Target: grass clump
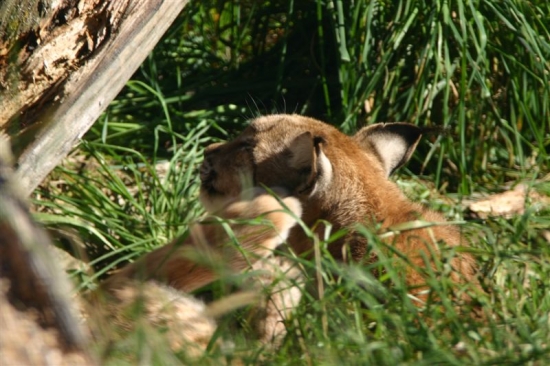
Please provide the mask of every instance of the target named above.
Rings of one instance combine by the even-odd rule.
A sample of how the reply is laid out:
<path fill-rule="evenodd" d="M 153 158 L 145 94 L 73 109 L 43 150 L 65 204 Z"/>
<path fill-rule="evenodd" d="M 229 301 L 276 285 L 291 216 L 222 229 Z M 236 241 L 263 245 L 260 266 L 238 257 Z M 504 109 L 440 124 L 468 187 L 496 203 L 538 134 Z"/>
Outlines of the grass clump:
<path fill-rule="evenodd" d="M 547 198 L 550 194 L 549 172 L 550 116 L 550 4 L 544 1 L 408 1 L 396 2 L 354 1 L 263 2 L 221 1 L 192 2 L 69 159 L 51 175 L 49 182 L 35 194 L 36 217 L 48 227 L 81 244 L 95 271 L 74 270 L 82 289 L 93 287 L 98 277 L 185 232 L 202 211 L 197 201 L 198 167 L 205 144 L 233 136 L 255 115 L 276 112 L 296 112 L 319 118 L 351 133 L 364 124 L 387 121 L 404 121 L 445 130 L 444 134 L 428 136 L 398 182 L 408 196 L 447 214 L 474 243 L 467 249 L 478 259 L 483 292 L 468 285 L 453 287 L 444 276 L 444 262 L 430 276 L 430 285 L 442 300 L 430 302 L 420 309 L 414 306 L 396 269 L 406 264 L 395 254 L 385 254 L 372 266 L 336 263 L 324 249 L 332 238 L 320 238 L 316 261 L 297 260 L 306 270 L 309 290 L 288 325 L 289 332 L 278 352 L 269 352 L 255 341 L 244 314 L 232 313 L 221 319 L 217 337 L 232 341 L 232 346 L 222 350 L 213 347 L 200 362 L 216 363 L 233 359 L 244 363 L 303 364 L 545 364 L 550 362 L 550 292 L 547 285 L 550 274 L 550 209 L 539 201 L 526 199 L 525 211 L 506 217 L 470 218 L 467 204 L 481 196 L 501 192 L 520 182 Z M 117 352 L 105 355 L 104 361 L 159 364 L 185 362 L 185 355 L 172 354 L 153 333 L 145 328 L 116 345 Z M 483 306 L 483 320 L 458 312 L 447 299 L 454 292 L 466 291 Z M 374 251 L 387 252 L 379 238 L 365 230 Z M 321 292 L 316 278 L 323 278 Z M 240 318 L 238 330 L 231 324 Z M 374 271 L 386 274 L 375 279 Z"/>
<path fill-rule="evenodd" d="M 202 146 L 211 139 L 205 134 L 208 129 L 208 121 L 200 121 L 186 136 L 170 133 L 170 140 L 175 143 L 175 148 L 160 155 L 147 156 L 133 148 L 94 141 L 84 142 L 79 151 L 69 157 L 64 164 L 53 173 L 49 181 L 48 189 L 40 190 L 40 208 L 36 218 L 51 227 L 52 232 L 70 232 L 69 236 L 63 234 L 66 249 L 78 256 L 85 256 L 96 271 L 90 281 L 121 263 L 126 263 L 182 234 L 190 223 L 196 220 L 203 210 L 197 200 L 198 178 L 196 172 L 202 157 Z M 154 139 L 158 143 L 161 134 L 167 133 L 160 127 Z M 76 238 L 81 248 L 74 248 L 71 238 Z"/>

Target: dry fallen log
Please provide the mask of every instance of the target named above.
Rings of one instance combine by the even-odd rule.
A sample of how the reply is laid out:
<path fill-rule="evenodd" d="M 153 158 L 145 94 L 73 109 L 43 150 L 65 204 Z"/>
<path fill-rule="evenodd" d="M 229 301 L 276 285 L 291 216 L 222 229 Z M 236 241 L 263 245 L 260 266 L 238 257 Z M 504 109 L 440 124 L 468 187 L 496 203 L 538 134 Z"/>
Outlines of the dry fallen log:
<path fill-rule="evenodd" d="M 1 234 L 0 239 L 0 363 L 8 365 L 80 365 L 94 364 L 86 349 L 86 336 L 78 321 L 69 299 L 71 288 L 69 283 L 50 252 L 51 244 L 45 232 L 34 224 L 31 219 L 17 186 L 13 183 L 11 171 L 6 158 L 8 147 L 5 137 L 0 136 L 0 230 Z"/>
<path fill-rule="evenodd" d="M 187 0 L 61 0 L 55 1 L 33 0 L 1 0 L 0 5 L 0 130 L 8 134 L 15 148 L 18 169 L 14 178 L 4 155 L 0 154 L 0 331 L 0 359 L 2 364 L 63 365 L 94 364 L 86 350 L 86 337 L 75 317 L 68 298 L 70 286 L 49 251 L 51 244 L 46 234 L 32 222 L 23 200 L 66 155 L 95 121 L 128 80 L 186 4 Z M 0 153 L 8 150 L 5 139 L 0 140 Z"/>
<path fill-rule="evenodd" d="M 0 7 L 0 127 L 10 135 L 18 163 L 18 177 L 25 193 L 29 194 L 66 155 L 95 121 L 128 80 L 186 4 L 187 0 L 62 0 L 58 1 L 28 0 L 5 0 Z M 40 14 L 21 12 L 21 8 L 42 9 Z M 15 21 L 18 17 L 35 17 L 30 22 L 24 19 Z M 15 23 L 23 25 L 16 28 Z"/>

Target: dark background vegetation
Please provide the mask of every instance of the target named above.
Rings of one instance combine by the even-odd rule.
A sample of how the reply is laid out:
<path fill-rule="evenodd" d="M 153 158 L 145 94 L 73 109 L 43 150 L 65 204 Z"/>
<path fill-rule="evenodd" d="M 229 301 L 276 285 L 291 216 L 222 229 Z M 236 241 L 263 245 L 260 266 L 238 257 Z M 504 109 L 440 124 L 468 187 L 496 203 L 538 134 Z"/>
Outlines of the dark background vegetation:
<path fill-rule="evenodd" d="M 270 113 L 298 113 L 318 118 L 351 133 L 366 124 L 388 121 L 403 121 L 443 130 L 425 138 L 407 169 L 402 169 L 398 183 L 413 198 L 441 210 L 475 238 L 470 250 L 478 259 L 485 293 L 477 295 L 487 310 L 487 320 L 482 323 L 456 313 L 450 305 L 432 304 L 422 311 L 432 319 L 427 323 L 399 286 L 385 290 L 383 302 L 363 289 L 388 281 L 372 279 L 367 268 L 338 266 L 326 257 L 322 265 L 327 287 L 324 299 L 306 296 L 280 353 L 266 356 L 269 363 L 335 364 L 346 358 L 350 364 L 465 364 L 544 363 L 550 360 L 550 290 L 550 245 L 544 236 L 550 226 L 549 208 L 528 200 L 526 212 L 512 217 L 463 221 L 466 203 L 476 196 L 503 191 L 521 182 L 543 195 L 549 195 L 550 113 L 550 4 L 546 1 L 275 1 L 191 1 L 133 78 L 91 130 L 81 145 L 36 193 L 37 217 L 51 228 L 65 233 L 61 243 L 75 242 L 66 239 L 67 232 L 76 233 L 96 272 L 73 269 L 83 288 L 92 287 L 95 278 L 184 232 L 202 211 L 197 201 L 197 165 L 202 160 L 201 150 L 207 143 L 236 135 L 254 116 Z M 254 364 L 262 348 L 243 337 L 235 339 L 235 355 L 244 352 Z M 449 290 L 444 278 L 436 277 L 433 286 L 444 295 Z M 213 352 L 204 359 L 212 362 L 227 355 Z M 221 337 L 233 337 L 225 333 L 222 322 Z"/>
<path fill-rule="evenodd" d="M 151 55 L 136 78 L 158 92 L 158 97 L 138 85 L 129 86 L 119 108 L 114 104 L 107 115 L 119 118 L 139 109 L 138 122 L 146 123 L 149 129 L 164 122 L 163 107 L 173 113 L 175 118 L 185 112 L 223 109 L 215 118 L 228 131 L 240 130 L 245 120 L 261 113 L 297 112 L 335 124 L 350 133 L 364 124 L 387 121 L 407 121 L 421 125 L 449 127 L 449 138 L 439 142 L 443 151 L 427 161 L 439 185 L 444 170 L 456 177 L 453 189 L 466 194 L 476 188 L 471 176 L 483 176 L 488 169 L 529 169 L 524 160 L 536 153 L 539 165 L 548 157 L 548 145 L 544 134 L 550 129 L 548 55 L 547 4 L 543 2 L 371 2 L 275 2 L 261 3 L 244 1 L 191 4 Z M 186 133 L 189 124 L 175 119 L 172 129 Z M 445 155 L 456 165 L 445 164 Z"/>

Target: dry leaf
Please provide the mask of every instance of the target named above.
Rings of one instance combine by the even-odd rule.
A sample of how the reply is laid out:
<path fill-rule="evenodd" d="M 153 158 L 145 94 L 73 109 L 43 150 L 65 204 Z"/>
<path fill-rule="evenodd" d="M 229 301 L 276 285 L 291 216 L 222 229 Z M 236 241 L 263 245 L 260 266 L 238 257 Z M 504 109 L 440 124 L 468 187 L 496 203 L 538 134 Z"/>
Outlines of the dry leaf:
<path fill-rule="evenodd" d="M 470 204 L 468 208 L 473 216 L 478 218 L 497 217 L 502 217 L 509 218 L 514 216 L 523 214 L 526 206 L 526 202 L 530 202 L 531 205 L 536 205 L 545 206 L 550 204 L 550 198 L 540 194 L 523 184 L 519 184 L 512 190 L 497 194 L 490 195 L 486 198 Z"/>

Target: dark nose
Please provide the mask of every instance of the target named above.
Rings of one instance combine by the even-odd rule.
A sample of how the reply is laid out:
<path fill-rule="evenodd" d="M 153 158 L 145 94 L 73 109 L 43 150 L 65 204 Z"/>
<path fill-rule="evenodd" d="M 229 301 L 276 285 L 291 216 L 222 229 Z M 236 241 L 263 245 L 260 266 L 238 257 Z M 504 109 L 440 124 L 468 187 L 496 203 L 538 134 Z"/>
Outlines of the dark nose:
<path fill-rule="evenodd" d="M 203 183 L 209 180 L 213 174 L 213 169 L 211 163 L 208 158 L 205 157 L 205 158 L 200 168 L 200 179 Z"/>
<path fill-rule="evenodd" d="M 204 151 L 204 159 L 202 164 L 200 168 L 200 180 L 204 183 L 210 181 L 214 177 L 215 173 L 211 159 L 213 158 L 213 156 L 219 149 L 224 143 L 215 143 L 206 147 Z"/>

